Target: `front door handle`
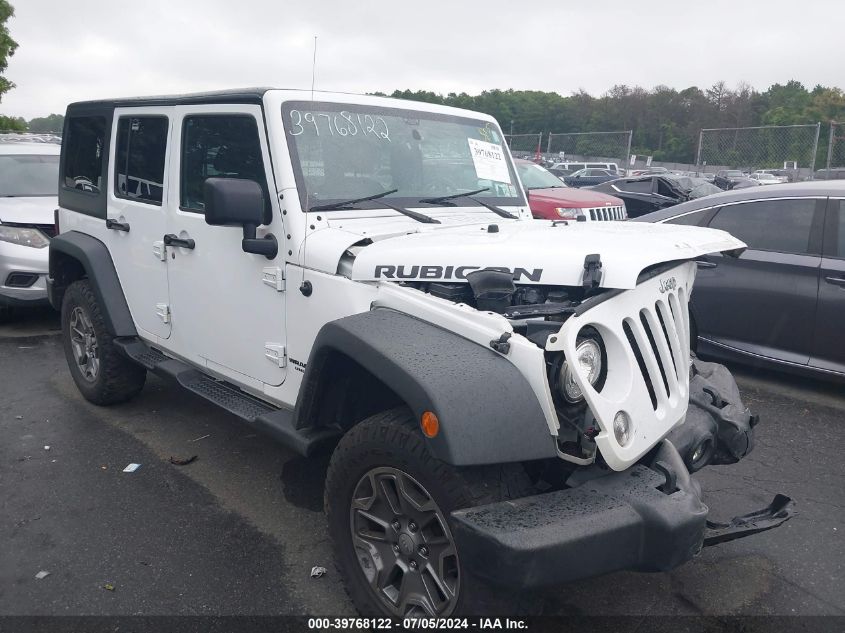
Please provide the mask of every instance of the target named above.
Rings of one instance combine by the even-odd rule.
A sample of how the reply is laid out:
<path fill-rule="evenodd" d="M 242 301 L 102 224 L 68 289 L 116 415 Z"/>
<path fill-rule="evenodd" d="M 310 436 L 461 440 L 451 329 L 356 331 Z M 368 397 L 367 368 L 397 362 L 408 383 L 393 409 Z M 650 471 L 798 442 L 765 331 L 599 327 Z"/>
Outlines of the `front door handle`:
<path fill-rule="evenodd" d="M 164 244 L 167 246 L 175 246 L 191 250 L 195 248 L 195 240 L 188 238 L 180 238 L 174 234 L 165 234 L 163 238 Z"/>
<path fill-rule="evenodd" d="M 109 217 L 106 221 L 106 226 L 108 229 L 125 232 L 130 232 L 130 225 L 125 222 L 120 222 Z"/>
<path fill-rule="evenodd" d="M 717 263 L 705 260 L 696 260 L 697 267 L 702 269 L 709 268 L 714 268 L 718 266 Z"/>
<path fill-rule="evenodd" d="M 829 277 L 825 277 L 825 281 L 832 284 L 837 285 L 844 287 L 845 287 L 845 278 Z"/>

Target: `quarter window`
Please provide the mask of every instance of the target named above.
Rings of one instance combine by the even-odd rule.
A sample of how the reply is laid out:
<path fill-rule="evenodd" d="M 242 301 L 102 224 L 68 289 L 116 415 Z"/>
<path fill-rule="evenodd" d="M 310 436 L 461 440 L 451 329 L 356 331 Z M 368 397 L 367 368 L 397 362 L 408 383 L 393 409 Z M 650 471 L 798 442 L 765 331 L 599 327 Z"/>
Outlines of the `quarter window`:
<path fill-rule="evenodd" d="M 810 237 L 816 206 L 816 199 L 801 199 L 799 200 L 769 200 L 729 205 L 722 207 L 711 222 L 710 227 L 727 231 L 747 244 L 750 249 L 797 254 L 808 254 L 810 250 Z"/>
<path fill-rule="evenodd" d="M 221 177 L 253 180 L 261 186 L 267 201 L 265 208 L 268 215 L 264 223 L 270 223 L 270 205 L 256 121 L 251 115 L 203 115 L 187 117 L 184 122 L 182 147 L 180 206 L 186 211 L 204 212 L 203 188 L 206 178 Z"/>
<path fill-rule="evenodd" d="M 148 116 L 144 117 L 124 117 L 119 120 L 117 142 L 115 195 L 153 204 L 161 204 L 163 195 L 163 186 L 168 127 L 168 118 L 160 116 Z"/>
<path fill-rule="evenodd" d="M 67 138 L 64 146 L 65 158 L 64 162 L 63 185 L 68 188 L 91 193 L 100 193 L 102 186 L 102 170 L 106 128 L 106 118 L 99 116 L 71 117 L 67 126 Z"/>

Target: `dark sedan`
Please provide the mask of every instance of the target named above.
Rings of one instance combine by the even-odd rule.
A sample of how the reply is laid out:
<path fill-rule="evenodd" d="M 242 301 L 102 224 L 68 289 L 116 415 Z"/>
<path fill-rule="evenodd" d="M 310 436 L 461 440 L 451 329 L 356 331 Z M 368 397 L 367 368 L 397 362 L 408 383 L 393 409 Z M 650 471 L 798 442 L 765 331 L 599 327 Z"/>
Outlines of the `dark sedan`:
<path fill-rule="evenodd" d="M 594 168 L 585 168 L 563 177 L 564 182 L 569 186 L 574 187 L 584 187 L 597 185 L 618 178 L 618 174 L 613 173 L 609 170 Z"/>
<path fill-rule="evenodd" d="M 845 329 L 841 326 L 845 315 L 845 181 L 817 181 L 774 185 L 721 193 L 688 202 L 641 217 L 634 220 L 703 226 L 725 230 L 746 243 L 748 247 L 740 256 L 707 255 L 698 259 L 699 268 L 690 306 L 692 335 L 702 355 L 845 380 Z"/>
<path fill-rule="evenodd" d="M 720 192 L 719 188 L 703 179 L 666 173 L 622 178 L 597 185 L 593 189 L 622 199 L 625 203 L 629 217 L 636 217 L 689 200 Z"/>

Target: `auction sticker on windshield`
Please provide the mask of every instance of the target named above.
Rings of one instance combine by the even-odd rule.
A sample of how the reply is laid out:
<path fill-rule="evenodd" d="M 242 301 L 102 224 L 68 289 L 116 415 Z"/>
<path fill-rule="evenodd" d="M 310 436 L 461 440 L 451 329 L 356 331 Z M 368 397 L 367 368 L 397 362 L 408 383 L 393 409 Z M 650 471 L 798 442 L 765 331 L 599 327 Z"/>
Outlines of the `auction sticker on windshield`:
<path fill-rule="evenodd" d="M 478 140 L 477 139 L 467 138 L 477 177 L 481 179 L 486 179 L 509 184 L 511 183 L 510 175 L 504 153 L 501 145 Z"/>

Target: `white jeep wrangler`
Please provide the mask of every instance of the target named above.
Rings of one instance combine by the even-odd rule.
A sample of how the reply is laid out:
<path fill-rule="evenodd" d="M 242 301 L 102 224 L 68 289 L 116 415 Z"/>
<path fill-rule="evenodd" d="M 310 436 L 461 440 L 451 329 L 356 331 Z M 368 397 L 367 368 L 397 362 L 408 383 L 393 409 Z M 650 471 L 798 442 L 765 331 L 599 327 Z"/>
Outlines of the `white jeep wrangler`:
<path fill-rule="evenodd" d="M 362 613 L 398 616 L 455 614 L 515 608 L 516 589 L 559 583 L 622 569 L 667 570 L 693 558 L 702 546 L 774 527 L 792 515 L 791 501 L 779 495 L 769 508 L 721 525 L 712 525 L 690 473 L 710 463 L 734 463 L 751 449 L 753 416 L 742 406 L 735 383 L 725 368 L 691 359 L 688 309 L 698 255 L 740 251 L 745 245 L 722 231 L 682 226 L 533 220 L 499 126 L 490 116 L 446 107 L 366 96 L 263 89 L 71 104 L 67 109 L 61 163 L 57 237 L 50 242 L 49 296 L 62 315 L 64 347 L 72 376 L 85 398 L 102 406 L 124 401 L 140 392 L 148 370 L 167 377 L 241 418 L 303 456 L 332 451 L 324 495 L 329 529 L 348 591 Z"/>

